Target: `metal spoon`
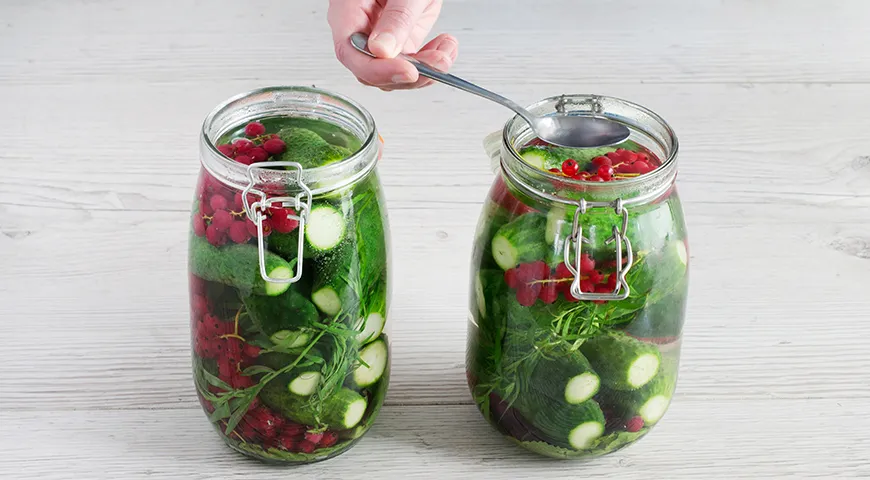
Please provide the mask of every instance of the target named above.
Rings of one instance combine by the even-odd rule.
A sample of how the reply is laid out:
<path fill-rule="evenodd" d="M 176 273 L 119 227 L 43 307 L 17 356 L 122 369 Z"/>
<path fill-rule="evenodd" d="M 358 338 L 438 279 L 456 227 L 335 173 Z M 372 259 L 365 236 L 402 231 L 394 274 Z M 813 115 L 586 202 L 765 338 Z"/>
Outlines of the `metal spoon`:
<path fill-rule="evenodd" d="M 551 115 L 540 117 L 535 115 L 511 100 L 469 82 L 454 75 L 442 72 L 410 56 L 399 54 L 400 57 L 415 66 L 421 75 L 498 103 L 514 111 L 528 122 L 539 138 L 557 146 L 582 148 L 606 146 L 620 143 L 629 137 L 630 131 L 626 126 L 606 118 L 574 115 Z M 371 57 L 375 57 L 367 48 L 368 35 L 361 33 L 356 33 L 351 36 L 351 43 L 355 49 Z"/>

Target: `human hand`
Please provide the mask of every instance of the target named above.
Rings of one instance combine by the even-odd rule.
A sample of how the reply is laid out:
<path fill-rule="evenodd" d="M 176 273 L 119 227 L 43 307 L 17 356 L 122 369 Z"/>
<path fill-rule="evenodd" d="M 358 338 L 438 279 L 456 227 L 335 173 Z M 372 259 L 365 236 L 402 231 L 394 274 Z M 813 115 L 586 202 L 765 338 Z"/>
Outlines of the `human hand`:
<path fill-rule="evenodd" d="M 420 77 L 415 67 L 405 60 L 395 58 L 400 52 L 410 55 L 442 71 L 448 71 L 458 55 L 458 41 L 450 34 L 440 34 L 421 48 L 422 42 L 433 26 L 441 10 L 442 0 L 330 0 L 328 19 L 333 35 L 335 53 L 340 62 L 354 74 L 361 83 L 386 90 L 419 88 L 432 84 L 431 80 Z M 368 48 L 377 58 L 372 58 L 355 50 L 350 43 L 349 37 L 358 31 L 369 34 Z"/>

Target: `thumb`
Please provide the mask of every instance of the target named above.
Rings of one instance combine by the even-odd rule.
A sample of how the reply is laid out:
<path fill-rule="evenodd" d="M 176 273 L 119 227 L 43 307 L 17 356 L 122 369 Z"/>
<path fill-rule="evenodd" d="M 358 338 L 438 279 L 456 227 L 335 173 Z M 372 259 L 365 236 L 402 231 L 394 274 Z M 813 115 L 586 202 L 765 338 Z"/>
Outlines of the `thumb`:
<path fill-rule="evenodd" d="M 393 58 L 399 54 L 412 32 L 419 18 L 423 13 L 429 1 L 425 0 L 388 0 L 372 31 L 368 45 L 372 53 L 380 58 Z"/>

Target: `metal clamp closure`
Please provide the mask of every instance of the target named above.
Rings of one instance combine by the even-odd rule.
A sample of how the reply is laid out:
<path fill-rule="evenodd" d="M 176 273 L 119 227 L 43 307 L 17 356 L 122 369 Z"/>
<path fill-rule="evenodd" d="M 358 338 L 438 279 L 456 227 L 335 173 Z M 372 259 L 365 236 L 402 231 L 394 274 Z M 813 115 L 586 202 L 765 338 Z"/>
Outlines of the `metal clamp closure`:
<path fill-rule="evenodd" d="M 565 242 L 564 253 L 564 261 L 568 269 L 574 276 L 570 291 L 573 297 L 580 300 L 605 301 L 626 299 L 630 293 L 630 288 L 625 277 L 633 263 L 633 252 L 630 240 L 626 236 L 628 221 L 628 210 L 623 206 L 621 198 L 611 202 L 588 202 L 581 198 L 574 213 L 572 233 Z M 590 208 L 613 208 L 616 214 L 622 217 L 621 228 L 614 226 L 610 237 L 605 242 L 606 246 L 615 242 L 616 254 L 616 270 L 617 282 L 612 293 L 582 292 L 580 288 L 581 276 L 581 255 L 583 242 L 588 244 L 592 242 L 582 235 L 582 227 L 580 223 L 580 217 Z M 626 262 L 623 266 L 623 244 L 626 252 Z M 574 255 L 573 261 L 571 260 L 572 250 Z"/>
<path fill-rule="evenodd" d="M 274 161 L 272 162 L 261 162 L 252 164 L 247 167 L 248 186 L 242 191 L 242 200 L 247 217 L 257 226 L 257 240 L 259 260 L 260 275 L 266 282 L 283 284 L 296 282 L 301 279 L 303 263 L 304 234 L 308 215 L 311 209 L 312 195 L 311 190 L 302 180 L 303 167 L 297 162 Z M 298 243 L 296 267 L 296 273 L 292 278 L 284 279 L 270 278 L 266 270 L 263 224 L 264 212 L 273 205 L 294 208 L 296 214 L 287 216 L 299 222 L 298 229 Z M 293 197 L 285 196 L 279 196 L 268 198 L 266 193 L 256 188 L 255 170 L 261 169 L 265 170 L 269 167 L 289 167 L 296 170 L 297 176 L 291 181 L 302 190 Z M 251 204 L 248 198 L 249 193 L 256 195 L 261 199 Z"/>

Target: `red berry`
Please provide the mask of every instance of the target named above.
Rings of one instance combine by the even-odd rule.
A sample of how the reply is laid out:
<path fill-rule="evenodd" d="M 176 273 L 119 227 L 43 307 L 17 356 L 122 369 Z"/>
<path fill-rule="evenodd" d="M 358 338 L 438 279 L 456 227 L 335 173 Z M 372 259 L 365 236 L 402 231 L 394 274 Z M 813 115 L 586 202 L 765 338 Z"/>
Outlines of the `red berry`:
<path fill-rule="evenodd" d="M 262 147 L 268 154 L 273 155 L 278 155 L 284 152 L 286 148 L 286 145 L 284 141 L 278 138 L 273 138 L 263 143 Z"/>
<path fill-rule="evenodd" d="M 581 280 L 580 285 L 580 291 L 584 293 L 590 293 L 595 291 L 595 286 L 591 281 L 587 279 L 588 280 Z"/>
<path fill-rule="evenodd" d="M 248 233 L 246 225 L 244 221 L 237 220 L 233 221 L 229 229 L 229 238 L 235 243 L 240 244 L 248 242 L 252 236 Z"/>
<path fill-rule="evenodd" d="M 228 144 L 218 145 L 217 149 L 224 155 L 231 158 L 234 154 L 234 150 L 232 146 Z"/>
<path fill-rule="evenodd" d="M 557 168 L 552 168 L 548 170 L 550 171 L 549 172 L 558 174 L 562 172 Z"/>
<path fill-rule="evenodd" d="M 605 180 L 598 175 L 594 175 L 589 178 L 588 177 L 588 181 L 593 182 L 604 182 Z"/>
<path fill-rule="evenodd" d="M 257 229 L 256 224 L 252 221 L 250 219 L 246 218 L 244 221 L 248 233 L 253 237 L 257 236 Z"/>
<path fill-rule="evenodd" d="M 206 281 L 199 277 L 195 275 L 191 274 L 189 277 L 189 283 L 191 292 L 198 294 L 204 294 L 207 286 Z"/>
<path fill-rule="evenodd" d="M 540 291 L 540 287 L 534 288 L 527 284 L 523 284 L 518 288 L 516 292 L 516 296 L 518 303 L 523 306 L 529 307 L 533 305 L 537 299 Z"/>
<path fill-rule="evenodd" d="M 609 152 L 604 156 L 607 158 L 611 160 L 612 161 L 618 161 L 623 158 L 623 156 L 619 148 L 619 150 L 618 150 L 614 152 Z"/>
<path fill-rule="evenodd" d="M 223 232 L 219 230 L 214 224 L 208 226 L 206 230 L 206 237 L 209 243 L 214 246 L 222 246 L 225 242 L 225 236 Z"/>
<path fill-rule="evenodd" d="M 246 125 L 245 130 L 245 135 L 249 137 L 255 137 L 264 134 L 266 130 L 264 124 L 257 122 L 251 122 Z"/>
<path fill-rule="evenodd" d="M 325 433 L 321 432 L 310 432 L 310 431 L 305 433 L 304 438 L 304 439 L 313 443 L 316 444 L 320 443 Z"/>
<path fill-rule="evenodd" d="M 518 288 L 517 268 L 512 268 L 505 271 L 504 276 L 505 281 L 509 288 L 514 289 Z"/>
<path fill-rule="evenodd" d="M 587 254 L 582 254 L 581 257 L 580 268 L 581 274 L 587 274 L 592 271 L 595 267 L 595 261 Z"/>
<path fill-rule="evenodd" d="M 234 160 L 239 163 L 246 165 L 250 165 L 254 162 L 253 158 L 249 156 L 244 154 L 239 154 L 241 155 L 236 156 Z"/>
<path fill-rule="evenodd" d="M 263 235 L 268 237 L 271 233 L 273 228 L 271 220 L 267 218 L 263 218 L 262 222 L 263 230 Z"/>
<path fill-rule="evenodd" d="M 250 358 L 255 358 L 259 356 L 261 348 L 254 345 L 249 344 L 245 344 L 242 350 L 243 356 Z"/>
<path fill-rule="evenodd" d="M 295 215 L 295 211 L 291 208 L 270 207 L 269 211 L 271 215 L 270 219 L 273 229 L 280 233 L 288 233 L 296 229 L 299 223 L 296 219 L 291 219 L 288 215 Z"/>
<path fill-rule="evenodd" d="M 605 156 L 601 156 L 597 157 L 592 160 L 592 164 L 597 167 L 606 166 L 612 166 L 613 164 L 611 159 Z"/>
<path fill-rule="evenodd" d="M 318 445 L 321 448 L 327 448 L 332 446 L 336 444 L 338 439 L 338 434 L 334 432 L 327 431 L 326 433 L 325 431 L 321 440 Z"/>
<path fill-rule="evenodd" d="M 607 286 L 608 291 L 612 291 L 616 288 L 617 282 L 617 275 L 615 274 L 610 274 L 605 284 L 606 288 Z"/>
<path fill-rule="evenodd" d="M 544 261 L 538 261 L 521 264 L 517 267 L 518 269 L 517 278 L 520 283 L 527 283 L 531 281 L 546 279 L 549 275 L 549 268 Z"/>
<path fill-rule="evenodd" d="M 595 284 L 601 283 L 603 276 L 600 272 L 596 270 L 593 270 L 588 273 L 588 277 L 589 281 Z"/>
<path fill-rule="evenodd" d="M 242 421 L 239 425 L 237 430 L 242 437 L 249 442 L 258 440 L 259 436 L 253 428 L 252 426 Z"/>
<path fill-rule="evenodd" d="M 227 208 L 228 203 L 226 198 L 220 195 L 212 195 L 209 200 L 209 205 L 214 211 L 223 210 Z"/>
<path fill-rule="evenodd" d="M 597 171 L 597 175 L 605 181 L 610 181 L 613 175 L 614 171 L 611 166 L 604 165 L 599 167 Z"/>
<path fill-rule="evenodd" d="M 566 264 L 563 262 L 556 267 L 554 277 L 560 279 L 572 278 L 574 276 L 571 272 Z"/>
<path fill-rule="evenodd" d="M 242 194 L 238 192 L 234 194 L 233 205 L 233 211 L 242 211 L 244 207 L 243 203 Z"/>
<path fill-rule="evenodd" d="M 210 227 L 214 227 L 220 231 L 224 232 L 228 230 L 234 221 L 232 215 L 226 210 L 216 210 L 212 218 L 212 221 Z"/>
<path fill-rule="evenodd" d="M 291 436 L 287 436 L 283 434 L 277 439 L 279 444 L 283 449 L 288 451 L 292 451 L 296 448 L 297 444 L 296 440 Z"/>
<path fill-rule="evenodd" d="M 244 139 L 238 139 L 233 142 L 233 146 L 237 154 L 244 154 L 248 152 L 253 148 L 254 148 L 254 144 L 250 140 Z"/>
<path fill-rule="evenodd" d="M 195 214 L 193 218 L 193 230 L 196 236 L 202 237 L 206 232 L 206 225 L 205 221 L 200 214 Z"/>
<path fill-rule="evenodd" d="M 292 436 L 298 439 L 302 439 L 301 438 L 307 430 L 307 427 L 303 425 L 295 423 L 286 423 L 283 428 L 282 435 Z"/>
<path fill-rule="evenodd" d="M 552 304 L 558 299 L 557 281 L 550 280 L 543 284 L 539 297 L 543 302 L 547 304 Z"/>
<path fill-rule="evenodd" d="M 563 173 L 568 176 L 574 176 L 579 170 L 579 166 L 575 160 L 570 158 L 565 160 L 562 164 L 561 168 Z"/>
<path fill-rule="evenodd" d="M 626 431 L 631 432 L 639 432 L 644 425 L 643 417 L 637 416 L 630 418 L 625 424 Z"/>
<path fill-rule="evenodd" d="M 308 453 L 309 454 L 314 452 L 317 447 L 317 445 L 316 444 L 306 440 L 301 441 L 298 446 L 300 450 L 304 453 Z"/>
<path fill-rule="evenodd" d="M 207 216 L 211 216 L 214 212 L 214 211 L 206 200 L 202 200 L 199 205 L 199 212 Z"/>
<path fill-rule="evenodd" d="M 263 148 L 259 147 L 255 147 L 255 148 L 251 150 L 248 154 L 251 158 L 253 163 L 264 161 L 268 159 L 269 155 Z"/>
<path fill-rule="evenodd" d="M 233 376 L 236 370 L 230 363 L 226 357 L 221 357 L 218 362 L 218 369 L 220 378 L 225 381 L 229 381 Z"/>
<path fill-rule="evenodd" d="M 645 161 L 636 161 L 632 166 L 634 171 L 639 174 L 645 174 L 651 171 L 652 169 L 649 164 Z"/>

